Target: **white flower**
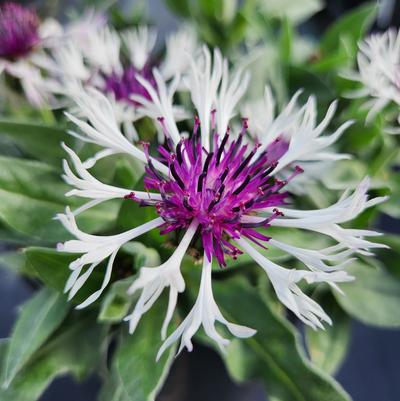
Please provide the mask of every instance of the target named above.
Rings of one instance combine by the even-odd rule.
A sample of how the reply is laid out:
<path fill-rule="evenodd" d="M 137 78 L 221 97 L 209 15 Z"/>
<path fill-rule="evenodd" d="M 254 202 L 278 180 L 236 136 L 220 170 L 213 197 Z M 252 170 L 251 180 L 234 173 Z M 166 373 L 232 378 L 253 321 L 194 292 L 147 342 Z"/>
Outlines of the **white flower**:
<path fill-rule="evenodd" d="M 202 324 L 207 334 L 222 348 L 229 343 L 216 331 L 215 322 L 223 323 L 234 336 L 249 337 L 256 331 L 226 322 L 215 302 L 211 287 L 211 265 L 214 257 L 222 267 L 226 257 L 234 257 L 243 251 L 249 254 L 267 274 L 280 301 L 304 322 L 314 328 L 322 327 L 321 321 L 332 322 L 318 304 L 302 292 L 298 284 L 302 280 L 312 283 L 324 282 L 338 290 L 338 283 L 353 280 L 345 271 L 352 254 L 370 254 L 370 249 L 383 246 L 363 238 L 379 234 L 373 231 L 341 227 L 366 209 L 382 202 L 385 198 L 368 199 L 369 180 L 365 178 L 353 193 L 346 192 L 333 206 L 318 210 L 298 210 L 291 208 L 276 208 L 285 204 L 286 193 L 281 189 L 288 183 L 274 177 L 278 170 L 280 175 L 297 161 L 337 159 L 339 155 L 326 151 L 348 125 L 343 125 L 331 135 L 322 135 L 329 123 L 335 110 L 335 104 L 331 105 L 325 118 L 318 124 L 316 120 L 316 105 L 313 97 L 299 110 L 295 106 L 297 94 L 276 119 L 271 111 L 266 129 L 273 127 L 272 134 L 263 135 L 260 130 L 254 145 L 242 143 L 247 127 L 245 122 L 239 135 L 231 137 L 229 132 L 220 132 L 229 122 L 245 89 L 236 74 L 230 82 L 226 63 L 218 50 L 214 51 L 214 60 L 206 47 L 198 58 L 190 60 L 191 74 L 187 82 L 198 116 L 191 136 L 181 134 L 174 117 L 173 95 L 177 87 L 177 77 L 168 86 L 155 68 L 156 88 L 151 87 L 148 81 L 142 79 L 143 86 L 148 89 L 151 101 L 143 102 L 142 111 L 153 118 L 159 117 L 166 140 L 159 159 L 151 158 L 149 145 L 144 145 L 144 152 L 127 140 L 121 132 L 112 106 L 107 98 L 94 90 L 82 91 L 75 99 L 80 113 L 87 122 L 73 115 L 68 116 L 82 131 L 77 137 L 96 144 L 103 148 L 92 160 L 82 163 L 74 152 L 66 148 L 73 162 L 76 173 L 64 162 L 65 175 L 64 179 L 75 187 L 69 194 L 84 197 L 90 201 L 74 213 L 81 213 L 100 202 L 117 198 L 129 198 L 142 206 L 155 207 L 160 217 L 144 225 L 122 234 L 106 237 L 85 234 L 77 230 L 71 212 L 59 217 L 78 240 L 67 241 L 61 249 L 84 254 L 72 264 L 73 272 L 67 288 L 78 288 L 86 276 L 78 282 L 79 272 L 74 271 L 90 263 L 89 272 L 103 260 L 110 259 L 102 290 L 108 282 L 114 256 L 123 243 L 159 225 L 163 234 L 177 230 L 186 232 L 175 251 L 168 260 L 157 267 L 142 267 L 130 290 L 131 293 L 141 291 L 134 309 L 127 318 L 132 333 L 141 317 L 156 301 L 165 288 L 169 288 L 169 301 L 162 330 L 163 339 L 176 307 L 178 293 L 185 291 L 185 283 L 180 268 L 182 260 L 194 236 L 198 232 L 204 256 L 200 287 L 197 299 L 191 311 L 160 349 L 159 356 L 172 343 L 181 339 L 181 347 L 192 348 L 191 338 Z M 143 163 L 146 168 L 145 187 L 149 192 L 126 193 L 132 189 L 117 188 L 99 181 L 88 170 L 96 159 L 117 153 L 126 153 Z M 284 241 L 266 237 L 269 226 L 310 231 L 327 236 L 333 245 L 320 250 L 294 246 Z M 250 240 L 259 246 L 265 243 L 280 249 L 302 262 L 308 270 L 287 269 L 272 262 L 251 245 Z M 281 127 L 287 127 L 284 146 L 277 140 L 282 133 Z M 286 180 L 291 181 L 302 170 L 297 166 Z M 265 228 L 263 232 L 257 231 L 258 226 Z M 211 138 L 211 129 L 217 128 Z"/>
<path fill-rule="evenodd" d="M 358 71 L 350 71 L 343 74 L 343 76 L 351 80 L 357 81 L 362 84 L 362 88 L 348 93 L 348 97 L 372 97 L 364 105 L 369 111 L 367 117 L 367 122 L 369 122 L 387 105 L 392 102 L 400 106 L 400 74 L 399 70 L 400 58 L 400 35 L 398 31 L 393 28 L 383 33 L 375 33 L 359 43 L 359 51 L 357 57 L 358 67 Z M 391 130 L 392 133 L 399 133 L 399 130 Z"/>

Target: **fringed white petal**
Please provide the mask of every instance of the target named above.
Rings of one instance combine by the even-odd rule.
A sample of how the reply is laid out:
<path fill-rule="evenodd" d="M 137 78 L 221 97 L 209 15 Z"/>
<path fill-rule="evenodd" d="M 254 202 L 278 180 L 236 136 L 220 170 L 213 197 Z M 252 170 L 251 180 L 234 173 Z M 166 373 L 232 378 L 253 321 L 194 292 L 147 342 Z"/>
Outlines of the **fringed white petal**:
<path fill-rule="evenodd" d="M 317 303 L 301 291 L 297 284 L 300 280 L 305 280 L 309 283 L 323 282 L 330 283 L 345 282 L 354 279 L 342 271 L 326 272 L 314 272 L 284 268 L 269 260 L 260 253 L 242 238 L 235 241 L 242 247 L 242 249 L 246 252 L 264 269 L 280 301 L 298 317 L 302 321 L 314 329 L 323 327 L 321 320 L 331 324 L 331 320 Z"/>
<path fill-rule="evenodd" d="M 165 337 L 167 328 L 176 306 L 178 292 L 183 292 L 185 288 L 185 283 L 180 270 L 181 263 L 187 249 L 197 229 L 199 223 L 195 219 L 188 228 L 179 245 L 171 257 L 161 265 L 157 267 L 143 267 L 140 269 L 139 276 L 133 283 L 128 290 L 128 294 L 133 294 L 141 289 L 141 293 L 132 313 L 124 319 L 129 322 L 129 332 L 133 333 L 143 314 L 149 310 L 161 294 L 165 287 L 170 287 L 168 310 L 162 327 L 162 336 Z"/>
<path fill-rule="evenodd" d="M 217 92 L 222 76 L 223 60 L 221 53 L 218 49 L 214 49 L 213 60 L 210 51 L 204 46 L 202 50 L 202 57 L 198 59 L 190 58 L 191 72 L 189 75 L 187 85 L 190 91 L 192 101 L 198 113 L 201 124 L 201 132 L 202 144 L 206 150 L 210 150 L 210 129 L 211 113 L 216 100 Z"/>
<path fill-rule="evenodd" d="M 297 127 L 293 132 L 289 140 L 289 146 L 287 151 L 280 159 L 277 167 L 275 173 L 281 170 L 293 162 L 298 161 L 309 161 L 330 160 L 344 157 L 332 152 L 326 151 L 343 133 L 353 122 L 348 121 L 340 126 L 335 132 L 330 135 L 321 136 L 332 119 L 335 112 L 337 103 L 333 102 L 330 106 L 324 119 L 318 124 L 316 123 L 317 109 L 316 102 L 314 97 L 310 97 L 307 103 L 301 110 Z"/>
<path fill-rule="evenodd" d="M 117 198 L 121 198 L 132 193 L 132 189 L 127 189 L 105 184 L 96 179 L 87 169 L 73 150 L 63 144 L 63 148 L 67 151 L 72 161 L 77 174 L 77 175 L 73 173 L 67 161 L 63 160 L 64 173 L 63 178 L 65 182 L 74 187 L 75 188 L 66 193 L 67 196 L 77 196 L 85 198 L 93 199 L 93 200 L 82 206 L 73 213 L 76 216 L 91 207 L 96 205 L 104 201 Z M 136 198 L 141 199 L 161 200 L 161 194 L 139 191 L 134 192 Z"/>
<path fill-rule="evenodd" d="M 128 50 L 130 60 L 135 67 L 140 70 L 144 67 L 149 60 L 150 55 L 155 45 L 157 36 L 156 32 L 152 29 L 146 26 L 140 26 L 135 29 L 126 30 L 121 35 L 125 45 Z"/>
<path fill-rule="evenodd" d="M 173 78 L 176 74 L 183 75 L 187 73 L 190 64 L 189 55 L 195 54 L 198 45 L 195 31 L 189 26 L 184 26 L 184 27 L 169 35 L 166 40 L 166 52 L 165 57 L 160 69 L 162 76 L 167 80 Z"/>
<path fill-rule="evenodd" d="M 379 112 L 390 102 L 394 102 L 400 105 L 400 75 L 398 67 L 400 60 L 400 34 L 398 30 L 392 28 L 385 32 L 381 33 L 375 33 L 359 43 L 359 52 L 357 56 L 358 68 L 358 72 L 348 71 L 344 74 L 346 78 L 352 80 L 360 82 L 363 86 L 362 88 L 349 93 L 350 97 L 362 97 L 369 96 L 373 98 L 373 101 L 369 103 L 370 110 L 367 117 L 367 122 L 371 122 Z"/>
<path fill-rule="evenodd" d="M 275 101 L 270 87 L 266 86 L 264 94 L 264 99 L 249 103 L 242 109 L 242 117 L 249 117 L 249 131 L 260 144 L 259 152 L 261 152 L 276 139 L 282 135 L 285 140 L 289 140 L 293 134 L 297 131 L 303 111 L 297 104 L 297 101 L 302 92 L 301 90 L 297 91 L 288 103 L 279 114 L 275 115 L 276 110 Z"/>
<path fill-rule="evenodd" d="M 119 35 L 114 31 L 108 27 L 105 27 L 93 32 L 88 36 L 88 42 L 84 49 L 85 56 L 91 65 L 98 68 L 103 72 L 107 74 L 116 73 L 122 73 L 122 66 L 120 60 L 120 53 L 121 41 Z"/>
<path fill-rule="evenodd" d="M 166 134 L 171 137 L 175 144 L 179 143 L 181 137 L 175 121 L 173 101 L 173 97 L 177 89 L 180 80 L 180 76 L 176 75 L 173 80 L 168 86 L 157 69 L 153 69 L 153 73 L 157 87 L 155 88 L 144 78 L 139 75 L 136 78 L 145 89 L 151 97 L 151 101 L 150 101 L 142 96 L 134 95 L 131 99 L 137 101 L 140 105 L 138 108 L 138 112 L 154 119 L 161 117 L 165 126 Z"/>
<path fill-rule="evenodd" d="M 223 135 L 227 130 L 229 122 L 234 115 L 234 111 L 246 90 L 249 82 L 250 76 L 248 73 L 244 73 L 240 70 L 235 73 L 231 80 L 230 77 L 227 60 L 224 60 L 223 65 L 223 69 L 221 83 L 220 87 L 218 91 L 215 104 L 216 108 L 216 114 L 217 130 L 220 135 Z"/>
<path fill-rule="evenodd" d="M 228 345 L 230 341 L 220 335 L 216 329 L 215 324 L 217 321 L 225 325 L 233 335 L 242 338 L 252 337 L 256 332 L 256 330 L 228 322 L 223 316 L 218 307 L 213 297 L 211 280 L 212 272 L 212 262 L 207 259 L 206 255 L 204 255 L 203 266 L 199 291 L 196 302 L 187 316 L 179 326 L 165 341 L 161 347 L 157 355 L 157 360 L 159 360 L 165 350 L 181 338 L 181 342 L 178 354 L 185 346 L 190 352 L 193 348 L 191 339 L 202 325 L 206 335 L 216 342 L 222 351 Z"/>
<path fill-rule="evenodd" d="M 77 238 L 58 245 L 57 250 L 69 253 L 82 253 L 83 255 L 71 262 L 70 267 L 72 273 L 65 286 L 65 292 L 69 292 L 69 298 L 73 297 L 86 281 L 96 266 L 106 259 L 109 258 L 105 276 L 101 288 L 89 297 L 79 308 L 82 308 L 95 301 L 100 295 L 110 280 L 113 262 L 116 254 L 122 245 L 146 232 L 163 224 L 165 220 L 158 218 L 126 232 L 120 234 L 109 236 L 100 236 L 88 234 L 81 231 L 78 227 L 74 217 L 69 208 L 66 208 L 66 214 L 58 214 L 57 217 L 68 231 Z M 80 276 L 84 266 L 92 265 Z"/>
<path fill-rule="evenodd" d="M 129 154 L 136 158 L 142 162 L 147 164 L 147 159 L 144 153 L 131 143 L 121 132 L 111 103 L 105 96 L 95 89 L 89 88 L 85 91 L 82 87 L 80 92 L 73 98 L 81 113 L 92 125 L 83 120 L 76 117 L 70 113 L 66 113 L 67 117 L 81 130 L 83 135 L 74 134 L 87 142 L 91 142 L 116 152 L 125 153 Z M 157 160 L 153 161 L 155 167 L 164 174 L 168 174 L 168 168 Z"/>

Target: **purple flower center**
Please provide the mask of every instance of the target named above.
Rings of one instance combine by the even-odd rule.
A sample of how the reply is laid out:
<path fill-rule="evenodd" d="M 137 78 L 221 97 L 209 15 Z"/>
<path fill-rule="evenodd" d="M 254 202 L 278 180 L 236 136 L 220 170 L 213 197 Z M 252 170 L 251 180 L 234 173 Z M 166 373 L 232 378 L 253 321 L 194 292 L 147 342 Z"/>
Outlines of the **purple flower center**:
<path fill-rule="evenodd" d="M 303 170 L 298 166 L 285 182 L 272 176 L 279 160 L 288 148 L 287 142 L 281 138 L 277 139 L 263 151 L 259 151 L 259 145 L 251 146 L 242 143 L 247 127 L 247 121 L 243 120 L 243 129 L 236 139 L 231 139 L 229 129 L 220 142 L 218 136 L 214 134 L 213 151 L 208 152 L 202 147 L 199 132 L 199 122 L 196 118 L 193 136 L 189 139 L 184 139 L 175 147 L 167 136 L 167 146 L 159 146 L 160 161 L 169 166 L 170 176 L 167 180 L 156 170 L 148 154 L 148 144 L 143 144 L 148 157 L 147 174 L 144 181 L 146 189 L 159 191 L 163 201 L 140 200 L 132 193 L 126 197 L 138 202 L 143 206 L 155 205 L 158 214 L 165 220 L 161 234 L 188 227 L 193 219 L 198 220 L 202 245 L 209 261 L 214 255 L 221 266 L 225 266 L 225 254 L 235 258 L 242 252 L 229 241 L 244 236 L 261 246 L 271 238 L 254 229 L 268 226 L 271 221 L 282 214 L 276 207 L 285 203 L 288 193 L 281 190 L 289 181 Z M 257 223 L 243 222 L 243 215 L 251 215 L 271 206 L 274 210 L 269 216 Z"/>
<path fill-rule="evenodd" d="M 12 2 L 3 4 L 0 8 L 0 57 L 14 60 L 14 59 L 26 56 L 40 41 L 38 30 L 39 24 L 39 19 L 35 11 Z"/>
<path fill-rule="evenodd" d="M 137 75 L 139 75 L 148 81 L 155 87 L 155 81 L 150 67 L 146 66 L 139 71 L 133 65 L 126 67 L 120 75 L 114 72 L 108 75 L 104 75 L 105 82 L 105 86 L 104 90 L 109 93 L 113 93 L 116 100 L 121 100 L 133 105 L 137 106 L 139 103 L 131 99 L 132 95 L 139 95 L 150 100 L 151 98 L 147 91 L 137 79 Z"/>

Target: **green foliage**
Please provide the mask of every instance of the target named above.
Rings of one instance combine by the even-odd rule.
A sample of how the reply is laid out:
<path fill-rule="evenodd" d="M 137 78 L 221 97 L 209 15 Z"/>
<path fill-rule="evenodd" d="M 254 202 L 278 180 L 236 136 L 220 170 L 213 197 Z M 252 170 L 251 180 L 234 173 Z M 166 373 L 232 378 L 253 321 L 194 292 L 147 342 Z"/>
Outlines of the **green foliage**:
<path fill-rule="evenodd" d="M 20 316 L 15 326 L 7 348 L 7 353 L 4 362 L 2 380 L 2 387 L 8 387 L 17 374 L 30 358 L 58 327 L 64 319 L 69 309 L 69 305 L 64 297 L 52 290 L 44 288 L 23 306 Z M 29 339 L 26 338 L 29 332 Z"/>
<path fill-rule="evenodd" d="M 69 265 L 77 256 L 77 255 L 58 252 L 54 249 L 46 248 L 32 247 L 25 250 L 25 254 L 27 262 L 27 268 L 41 280 L 45 285 L 62 293 L 68 278 L 71 272 Z M 72 300 L 74 302 L 79 303 L 83 301 L 90 295 L 101 287 L 103 272 L 96 270 L 90 276 L 84 285 Z"/>
<path fill-rule="evenodd" d="M 161 359 L 156 363 L 155 359 L 159 348 L 161 344 L 160 332 L 165 312 L 165 302 L 159 300 L 142 318 L 134 334 L 135 335 L 127 335 L 125 326 L 121 335 L 118 348 L 114 356 L 111 371 L 100 394 L 99 401 L 150 401 L 154 400 L 164 381 L 172 363 L 173 357 L 176 351 L 174 347 L 165 352 Z"/>
<path fill-rule="evenodd" d="M 88 311 L 70 311 L 63 292 L 70 273 L 69 264 L 80 255 L 56 252 L 54 243 L 70 238 L 60 223 L 52 218 L 70 205 L 74 210 L 86 201 L 63 195 L 70 189 L 60 177 L 64 153 L 59 142 L 65 142 L 85 160 L 100 148 L 92 144 L 81 145 L 67 133 L 67 123 L 58 111 L 34 110 L 18 95 L 15 87 L 4 91 L 6 100 L 0 104 L 7 116 L 0 119 L 0 240 L 24 248 L 23 252 L 13 250 L 0 256 L 0 264 L 11 271 L 26 275 L 45 286 L 22 309 L 10 339 L 0 341 L 1 401 L 36 401 L 53 379 L 66 373 L 80 380 L 92 372 L 100 373 L 104 382 L 99 401 L 151 401 L 157 395 L 168 373 L 176 348 L 171 348 L 157 364 L 154 359 L 161 343 L 160 331 L 167 303 L 163 297 L 143 317 L 134 335 L 128 335 L 124 320 L 138 297 L 128 295 L 127 291 L 141 266 L 156 266 L 169 255 L 178 238 L 162 237 L 154 230 L 123 246 L 115 261 L 110 285 Z M 388 245 L 391 249 L 376 249 L 377 261 L 372 262 L 363 257 L 348 269 L 357 280 L 341 285 L 346 297 L 321 286 L 312 295 L 332 318 L 334 324 L 322 332 L 304 328 L 309 361 L 302 346 L 299 329 L 288 323 L 281 305 L 268 292 L 270 286 L 247 254 L 242 255 L 223 270 L 214 265 L 213 290 L 223 315 L 230 321 L 258 329 L 257 335 L 247 340 L 234 339 L 223 358 L 232 377 L 238 381 L 261 379 L 270 400 L 283 401 L 350 401 L 349 395 L 331 378 L 345 358 L 350 336 L 350 317 L 379 327 L 400 328 L 400 275 L 398 265 L 400 254 L 400 235 L 386 235 L 375 240 Z M 354 65 L 359 41 L 368 33 L 376 16 L 377 6 L 369 4 L 354 9 L 331 25 L 318 41 L 301 34 L 298 26 L 322 8 L 321 0 L 216 0 L 164 0 L 172 11 L 196 28 L 201 41 L 220 48 L 235 65 L 249 69 L 252 77 L 247 95 L 251 99 L 259 99 L 267 82 L 271 85 L 280 108 L 296 90 L 303 88 L 302 101 L 312 94 L 318 99 L 318 120 L 333 100 L 344 95 L 358 85 L 341 77 L 342 71 Z M 364 123 L 368 110 L 361 107 L 366 99 L 353 100 L 342 97 L 339 102 L 338 111 L 329 127 L 331 132 L 346 120 L 353 119 L 354 123 L 335 145 L 339 151 L 351 154 L 354 158 L 340 162 L 304 189 L 305 195 L 295 198 L 301 208 L 328 207 L 343 190 L 354 188 L 366 174 L 371 177 L 373 195 L 391 195 L 390 200 L 371 212 L 363 213 L 352 225 L 361 228 L 376 225 L 378 211 L 399 218 L 400 181 L 393 167 L 400 164 L 399 139 L 384 132 L 387 125 L 397 117 L 398 107 L 387 107 L 369 124 Z M 136 202 L 115 200 L 97 206 L 77 217 L 78 225 L 85 232 L 105 234 L 131 229 L 157 216 L 153 208 L 141 208 Z M 102 182 L 128 188 L 143 190 L 143 167 L 127 155 L 118 154 L 100 160 L 90 171 Z M 331 245 L 319 234 L 268 227 L 265 234 L 299 247 L 307 243 L 316 249 Z M 129 14 L 114 6 L 109 14 L 115 27 L 121 29 L 144 24 L 144 1 Z M 104 275 L 104 265 L 99 265 L 71 302 L 72 307 L 100 288 Z M 268 258 L 292 268 L 301 264 L 276 247 L 261 251 Z M 152 141 L 156 133 L 155 125 L 146 118 L 134 123 L 142 140 Z M 187 256 L 182 266 L 190 299 L 198 287 L 187 276 L 200 270 Z M 189 96 L 180 94 L 174 99 L 182 105 Z M 107 345 L 112 338 L 115 344 L 109 353 Z M 311 293 L 311 288 L 304 283 L 304 292 Z"/>
<path fill-rule="evenodd" d="M 0 134 L 9 138 L 25 153 L 29 156 L 33 157 L 38 160 L 46 162 L 57 167 L 61 167 L 61 159 L 66 155 L 60 144 L 62 142 L 71 143 L 71 137 L 66 133 L 66 129 L 58 126 L 50 126 L 33 122 L 23 122 L 11 120 L 0 119 Z"/>
<path fill-rule="evenodd" d="M 326 325 L 325 330 L 313 330 L 309 327 L 306 327 L 306 341 L 311 360 L 314 364 L 329 374 L 335 374 L 343 361 L 346 355 L 350 340 L 350 320 L 346 313 L 341 309 L 330 294 L 325 291 L 313 298 L 323 307 L 323 308 L 333 321 L 332 325 Z"/>
<path fill-rule="evenodd" d="M 400 281 L 382 269 L 377 269 L 360 262 L 356 262 L 348 269 L 349 273 L 355 277 L 355 281 L 350 283 L 345 283 L 341 287 L 347 296 L 335 295 L 337 300 L 347 313 L 357 319 L 364 323 L 382 327 L 395 328 L 400 327 L 400 311 L 399 307 L 400 299 Z"/>
<path fill-rule="evenodd" d="M 55 377 L 69 373 L 79 380 L 86 377 L 98 367 L 104 350 L 107 329 L 106 325 L 96 325 L 94 313 L 81 312 L 69 318 L 49 341 L 33 355 L 26 367 L 20 372 L 10 386 L 6 389 L 0 389 L 0 400 L 5 401 L 36 401 Z M 7 341 L 3 341 L 0 347 L 0 359 L 5 360 L 9 345 Z"/>
<path fill-rule="evenodd" d="M 255 378 L 262 379 L 269 396 L 284 401 L 319 401 L 323 399 L 342 401 L 350 399 L 338 383 L 308 362 L 301 347 L 299 336 L 287 322 L 273 311 L 267 303 L 254 290 L 251 286 L 240 280 L 227 280 L 223 283 L 216 282 L 213 286 L 216 299 L 224 316 L 230 321 L 257 329 L 257 335 L 245 340 L 233 340 L 224 358 L 230 373 L 235 379 L 240 381 Z"/>
<path fill-rule="evenodd" d="M 293 0 L 273 0 L 263 1 L 259 0 L 258 5 L 261 12 L 269 18 L 286 18 L 293 23 L 298 24 L 306 20 L 323 8 L 323 2 L 320 0 L 305 0 L 301 1 Z"/>
<path fill-rule="evenodd" d="M 16 158 L 0 156 L 0 220 L 5 224 L 19 233 L 50 242 L 65 240 L 68 236 L 59 221 L 53 219 L 56 214 L 64 211 L 65 207 L 69 204 L 77 206 L 83 203 L 79 200 L 69 200 L 64 195 L 70 188 L 60 180 L 59 173 L 50 166 L 44 163 Z M 115 203 L 108 202 L 90 210 L 77 220 L 83 230 L 96 231 L 104 229 L 115 223 L 117 210 Z"/>

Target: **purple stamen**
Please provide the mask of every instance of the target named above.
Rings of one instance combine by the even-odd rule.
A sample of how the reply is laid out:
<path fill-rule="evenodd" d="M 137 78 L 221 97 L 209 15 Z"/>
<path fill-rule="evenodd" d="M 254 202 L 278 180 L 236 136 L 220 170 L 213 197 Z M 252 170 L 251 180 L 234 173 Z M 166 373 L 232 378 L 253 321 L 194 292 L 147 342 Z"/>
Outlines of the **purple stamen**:
<path fill-rule="evenodd" d="M 198 137 L 199 119 L 195 118 L 192 138 L 182 140 L 175 146 L 168 139 L 166 145 L 159 147 L 160 161 L 168 166 L 171 175 L 164 179 L 149 160 L 144 181 L 146 190 L 156 189 L 160 191 L 162 201 L 151 202 L 165 222 L 162 228 L 162 234 L 185 228 L 195 219 L 199 222 L 199 233 L 206 256 L 210 260 L 214 255 L 221 266 L 225 266 L 225 256 L 237 257 L 241 252 L 230 242 L 243 236 L 264 248 L 270 237 L 258 232 L 256 228 L 269 226 L 272 220 L 283 214 L 275 207 L 285 204 L 289 193 L 280 191 L 286 184 L 303 170 L 297 166 L 286 181 L 277 179 L 270 175 L 277 165 L 279 159 L 287 150 L 287 143 L 280 139 L 274 142 L 252 162 L 259 146 L 256 146 L 249 152 L 246 145 L 242 145 L 242 139 L 248 125 L 247 119 L 243 120 L 242 131 L 236 140 L 231 140 L 228 130 L 218 146 L 218 141 L 214 139 L 214 149 L 208 152 L 203 149 Z M 257 212 L 274 206 L 272 214 L 259 222 L 253 223 L 242 222 L 243 217 L 250 216 Z M 126 197 L 150 206 L 150 201 L 137 200 L 132 194 Z M 166 138 L 171 138 L 161 119 Z"/>

